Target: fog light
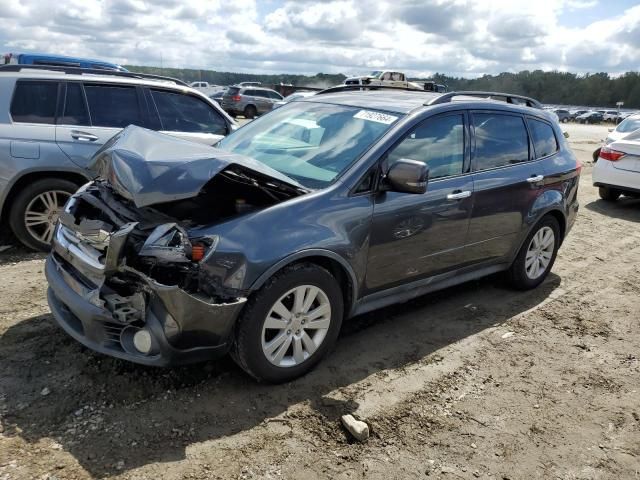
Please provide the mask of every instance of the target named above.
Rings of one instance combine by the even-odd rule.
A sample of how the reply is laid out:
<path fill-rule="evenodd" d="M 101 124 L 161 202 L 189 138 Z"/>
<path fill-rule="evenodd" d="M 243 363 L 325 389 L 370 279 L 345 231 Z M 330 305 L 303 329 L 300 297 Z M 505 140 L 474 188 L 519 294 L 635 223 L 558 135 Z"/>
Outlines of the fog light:
<path fill-rule="evenodd" d="M 133 343 L 136 349 L 141 353 L 145 354 L 145 355 L 150 353 L 152 349 L 152 339 L 151 335 L 149 331 L 145 329 L 141 329 L 136 332 L 133 337 Z"/>

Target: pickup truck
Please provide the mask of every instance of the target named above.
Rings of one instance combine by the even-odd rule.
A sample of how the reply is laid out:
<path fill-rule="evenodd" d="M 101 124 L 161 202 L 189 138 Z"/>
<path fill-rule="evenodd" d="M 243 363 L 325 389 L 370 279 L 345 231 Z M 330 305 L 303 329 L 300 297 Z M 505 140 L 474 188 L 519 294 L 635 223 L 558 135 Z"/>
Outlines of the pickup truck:
<path fill-rule="evenodd" d="M 194 81 L 189 84 L 190 87 L 195 89 L 199 91 L 209 97 L 220 91 L 222 91 L 226 88 L 218 85 L 210 84 L 208 82 L 200 81 Z"/>
<path fill-rule="evenodd" d="M 411 82 L 408 81 L 404 73 L 391 71 L 374 71 L 367 75 L 347 78 L 345 81 L 345 85 L 366 85 L 375 86 L 373 85 L 400 87 L 405 88 L 410 88 L 418 90 L 424 90 L 423 86 L 417 83 Z"/>
<path fill-rule="evenodd" d="M 424 82 L 414 82 L 408 81 L 404 73 L 392 71 L 374 71 L 367 75 L 347 78 L 344 83 L 346 85 L 390 86 L 395 87 L 438 92 L 446 92 L 446 86 L 430 81 Z"/>

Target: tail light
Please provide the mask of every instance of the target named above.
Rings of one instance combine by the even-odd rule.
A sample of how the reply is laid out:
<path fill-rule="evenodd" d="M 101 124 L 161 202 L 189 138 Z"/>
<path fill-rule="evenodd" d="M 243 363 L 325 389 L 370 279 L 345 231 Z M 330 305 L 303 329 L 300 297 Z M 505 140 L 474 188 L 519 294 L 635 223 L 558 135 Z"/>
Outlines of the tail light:
<path fill-rule="evenodd" d="M 237 102 L 239 102 L 241 99 L 242 98 L 241 95 L 235 95 L 231 97 L 232 101 Z"/>
<path fill-rule="evenodd" d="M 625 156 L 626 154 L 622 152 L 612 149 L 606 146 L 601 148 L 599 155 L 599 158 L 610 161 L 614 162 L 619 160 Z"/>

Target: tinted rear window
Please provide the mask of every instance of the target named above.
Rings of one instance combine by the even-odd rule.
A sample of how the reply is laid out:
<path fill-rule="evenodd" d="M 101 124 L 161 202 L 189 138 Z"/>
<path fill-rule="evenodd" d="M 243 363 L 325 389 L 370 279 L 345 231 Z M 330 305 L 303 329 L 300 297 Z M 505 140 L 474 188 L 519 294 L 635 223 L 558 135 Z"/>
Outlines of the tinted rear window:
<path fill-rule="evenodd" d="M 85 89 L 93 126 L 123 128 L 131 124 L 144 126 L 140 114 L 138 103 L 137 93 L 135 87 L 129 87 L 98 85 L 85 85 Z"/>
<path fill-rule="evenodd" d="M 534 145 L 535 152 L 537 158 L 545 157 L 554 153 L 558 150 L 558 144 L 553 129 L 549 124 L 537 120 L 529 119 L 528 122 Z"/>
<path fill-rule="evenodd" d="M 223 94 L 226 96 L 232 96 L 236 95 L 240 92 L 240 88 L 235 87 L 231 87 Z"/>
<path fill-rule="evenodd" d="M 17 122 L 47 124 L 54 124 L 55 122 L 57 100 L 58 82 L 18 82 L 16 86 L 10 110 L 13 121 Z"/>
<path fill-rule="evenodd" d="M 521 117 L 492 113 L 474 113 L 473 117 L 475 132 L 475 170 L 482 170 L 500 167 L 527 161 L 529 157 L 529 147 L 528 136 L 524 122 Z"/>
<path fill-rule="evenodd" d="M 90 122 L 88 112 L 81 85 L 77 83 L 69 83 L 67 86 L 64 110 L 62 118 L 58 122 L 59 124 L 68 125 L 84 125 L 89 126 Z"/>
<path fill-rule="evenodd" d="M 227 128 L 226 123 L 219 113 L 210 106 L 197 98 L 187 95 L 164 91 L 152 90 L 152 95 L 158 110 L 161 120 L 163 129 L 169 131 L 208 133 L 223 135 L 227 134 Z"/>

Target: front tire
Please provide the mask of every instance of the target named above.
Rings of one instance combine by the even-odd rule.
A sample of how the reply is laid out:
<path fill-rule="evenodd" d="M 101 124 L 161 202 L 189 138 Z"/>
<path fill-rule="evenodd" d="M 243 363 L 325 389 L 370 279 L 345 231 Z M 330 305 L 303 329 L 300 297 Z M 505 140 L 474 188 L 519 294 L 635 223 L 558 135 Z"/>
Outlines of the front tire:
<path fill-rule="evenodd" d="M 238 365 L 257 380 L 272 383 L 280 383 L 292 380 L 310 371 L 326 354 L 336 341 L 343 318 L 344 307 L 342 294 L 338 281 L 325 269 L 313 263 L 301 263 L 287 267 L 273 277 L 249 299 L 237 324 L 234 343 L 231 354 Z"/>
<path fill-rule="evenodd" d="M 58 217 L 70 196 L 77 191 L 78 185 L 68 180 L 52 178 L 48 178 L 33 182 L 20 191 L 12 203 L 9 218 L 9 223 L 15 236 L 26 246 L 34 250 L 49 251 Z"/>
<path fill-rule="evenodd" d="M 602 200 L 609 202 L 615 202 L 621 195 L 621 191 L 617 190 L 607 187 L 599 187 L 599 195 Z"/>
<path fill-rule="evenodd" d="M 533 289 L 543 282 L 552 268 L 555 261 L 560 243 L 560 230 L 558 222 L 555 218 L 549 215 L 542 218 L 530 232 L 522 246 L 520 251 L 507 273 L 511 285 L 515 288 L 521 290 Z"/>

